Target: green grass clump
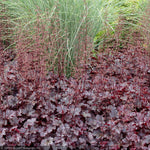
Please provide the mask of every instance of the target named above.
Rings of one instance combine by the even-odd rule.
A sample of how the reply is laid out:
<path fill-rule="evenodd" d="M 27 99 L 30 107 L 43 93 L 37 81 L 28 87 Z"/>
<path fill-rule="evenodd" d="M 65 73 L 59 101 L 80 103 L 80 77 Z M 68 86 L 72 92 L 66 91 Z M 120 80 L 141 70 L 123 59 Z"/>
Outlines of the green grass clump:
<path fill-rule="evenodd" d="M 80 63 L 86 63 L 91 51 L 94 48 L 93 41 L 99 43 L 103 42 L 107 35 L 113 35 L 115 31 L 115 28 L 119 21 L 120 16 L 124 16 L 128 19 L 131 15 L 132 5 L 135 2 L 127 3 L 126 5 L 126 0 L 118 1 L 120 0 L 12 0 L 1 0 L 0 8 L 2 11 L 2 16 L 7 16 L 6 19 L 1 19 L 2 22 L 9 24 L 8 28 L 11 34 L 8 34 L 4 39 L 8 38 L 16 48 L 24 51 L 28 48 L 28 52 L 39 48 L 40 51 L 44 51 L 45 55 L 47 56 L 46 61 L 48 70 L 53 70 L 61 74 L 63 73 L 69 76 L 77 72 L 80 67 Z M 140 4 L 142 0 L 138 0 L 137 6 L 136 10 L 138 10 L 144 7 Z M 132 13 L 132 19 L 134 16 L 136 21 L 137 19 L 137 11 L 135 11 L 134 15 Z"/>

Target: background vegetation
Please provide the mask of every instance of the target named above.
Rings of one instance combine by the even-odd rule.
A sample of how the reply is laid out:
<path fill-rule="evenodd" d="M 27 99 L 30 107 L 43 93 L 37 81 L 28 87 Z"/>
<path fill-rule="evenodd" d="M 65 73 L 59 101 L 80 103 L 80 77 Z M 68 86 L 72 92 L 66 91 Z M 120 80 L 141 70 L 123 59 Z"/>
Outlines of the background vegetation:
<path fill-rule="evenodd" d="M 116 40 L 120 47 L 121 40 L 125 40 L 124 38 L 126 34 L 129 34 L 129 30 L 131 27 L 137 29 L 140 25 L 141 16 L 143 15 L 145 6 L 146 6 L 147 2 L 146 0 L 96 0 L 93 1 L 89 0 L 38 0 L 0 0 L 1 4 L 0 7 L 2 16 L 1 17 L 1 24 L 3 24 L 5 30 L 3 36 L 3 41 L 8 41 L 10 42 L 9 46 L 13 46 L 19 59 L 25 66 L 29 66 L 35 64 L 34 68 L 39 68 L 39 71 L 53 70 L 60 74 L 64 74 L 68 76 L 74 75 L 75 72 L 82 72 L 80 64 L 87 63 L 91 50 L 95 57 L 96 55 L 96 50 L 101 49 L 102 46 L 105 50 L 105 42 L 111 42 L 111 40 Z"/>

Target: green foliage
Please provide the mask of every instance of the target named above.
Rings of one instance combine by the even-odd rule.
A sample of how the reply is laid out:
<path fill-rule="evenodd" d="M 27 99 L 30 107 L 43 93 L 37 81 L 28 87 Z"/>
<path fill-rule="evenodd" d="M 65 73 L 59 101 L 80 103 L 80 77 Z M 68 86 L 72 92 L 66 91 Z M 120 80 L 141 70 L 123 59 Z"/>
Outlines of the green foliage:
<path fill-rule="evenodd" d="M 124 39 L 127 34 L 129 34 L 129 29 L 131 29 L 136 30 L 140 25 L 140 20 L 142 15 L 143 15 L 147 2 L 146 0 L 108 0 L 107 9 L 106 7 L 105 13 L 107 13 L 105 19 L 105 25 L 96 35 L 94 39 L 95 47 L 97 47 L 100 45 L 102 45 L 105 40 L 114 38 L 115 35 L 113 35 L 117 32 L 118 28 L 116 30 L 116 26 L 121 26 L 121 31 L 119 31 L 121 36 L 121 37 L 118 38 Z"/>

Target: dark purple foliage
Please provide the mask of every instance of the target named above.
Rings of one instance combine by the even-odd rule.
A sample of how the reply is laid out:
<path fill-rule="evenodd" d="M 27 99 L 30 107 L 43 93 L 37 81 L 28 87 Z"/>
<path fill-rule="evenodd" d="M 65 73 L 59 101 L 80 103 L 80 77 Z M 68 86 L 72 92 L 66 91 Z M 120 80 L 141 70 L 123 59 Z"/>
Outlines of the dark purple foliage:
<path fill-rule="evenodd" d="M 63 146 L 71 149 L 75 148 L 84 149 L 106 149 L 109 147 L 110 150 L 129 149 L 141 149 L 146 150 L 150 149 L 150 62 L 150 58 L 146 52 L 139 49 L 130 49 L 123 52 L 113 52 L 110 54 L 104 53 L 99 55 L 98 58 L 92 58 L 90 66 L 87 65 L 85 72 L 80 80 L 74 79 L 73 78 L 67 79 L 50 73 L 46 78 L 42 79 L 27 81 L 21 77 L 17 68 L 17 61 L 12 62 L 5 65 L 4 69 L 1 73 L 0 80 L 0 94 L 1 98 L 0 103 L 0 146 Z"/>

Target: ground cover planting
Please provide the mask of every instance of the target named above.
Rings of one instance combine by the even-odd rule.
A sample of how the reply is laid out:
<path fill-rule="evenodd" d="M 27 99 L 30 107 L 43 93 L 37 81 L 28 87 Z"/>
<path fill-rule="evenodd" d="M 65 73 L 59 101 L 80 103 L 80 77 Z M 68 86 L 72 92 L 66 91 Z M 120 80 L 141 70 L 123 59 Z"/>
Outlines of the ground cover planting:
<path fill-rule="evenodd" d="M 149 45 L 150 29 L 148 1 L 136 0 L 125 1 L 111 0 L 105 1 L 101 0 L 97 1 L 83 0 L 84 1 L 72 0 L 47 0 L 43 1 L 39 0 L 18 0 L 0 0 L 0 7 L 1 14 L 0 19 L 0 90 L 0 146 L 15 148 L 17 146 L 24 146 L 30 149 L 42 149 L 46 148 L 51 149 L 69 149 L 114 150 L 127 149 L 150 150 L 150 56 Z"/>

